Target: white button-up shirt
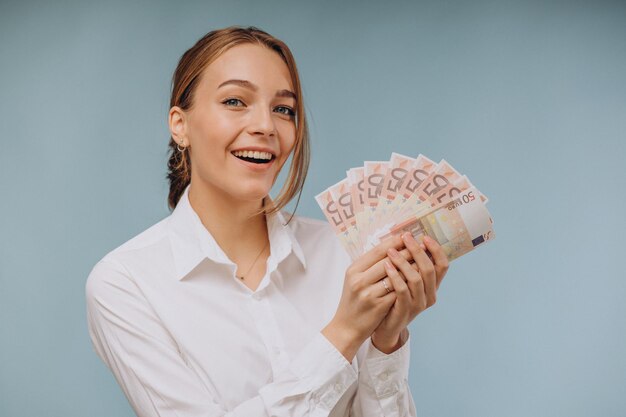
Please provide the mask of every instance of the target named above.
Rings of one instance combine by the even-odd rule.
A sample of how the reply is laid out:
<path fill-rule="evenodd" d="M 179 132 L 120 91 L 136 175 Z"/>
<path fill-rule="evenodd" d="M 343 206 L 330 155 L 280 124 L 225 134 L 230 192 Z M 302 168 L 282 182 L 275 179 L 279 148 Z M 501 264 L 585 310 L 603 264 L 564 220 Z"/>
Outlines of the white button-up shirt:
<path fill-rule="evenodd" d="M 112 372 L 137 416 L 198 417 L 236 416 L 247 417 L 296 416 L 370 417 L 415 416 L 416 412 L 408 383 L 410 337 L 400 349 L 388 355 L 376 349 L 368 337 L 350 363 L 321 332 L 334 316 L 342 293 L 345 271 L 351 261 L 328 224 L 319 220 L 296 216 L 285 226 L 285 215 L 278 213 L 267 217 L 270 247 L 266 273 L 255 292 L 235 276 L 236 266 L 223 252 L 188 202 L 188 186 L 174 211 L 170 215 L 106 255 L 92 269 L 86 284 L 88 330 L 96 352 Z"/>

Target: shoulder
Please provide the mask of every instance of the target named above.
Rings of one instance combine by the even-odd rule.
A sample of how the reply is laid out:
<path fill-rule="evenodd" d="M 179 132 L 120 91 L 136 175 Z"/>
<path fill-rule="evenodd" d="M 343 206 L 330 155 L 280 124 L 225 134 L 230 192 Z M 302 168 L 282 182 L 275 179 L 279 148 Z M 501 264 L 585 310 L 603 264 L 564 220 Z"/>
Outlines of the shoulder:
<path fill-rule="evenodd" d="M 107 253 L 94 265 L 87 278 L 86 289 L 88 298 L 104 293 L 113 287 L 120 289 L 130 290 L 136 287 L 133 272 L 156 266 L 161 265 L 169 259 L 168 216 L 140 233 L 134 236 Z"/>
<path fill-rule="evenodd" d="M 125 258 L 127 254 L 139 255 L 143 252 L 149 252 L 164 241 L 168 240 L 168 223 L 170 216 L 168 216 L 140 233 L 134 236 L 111 251 L 104 256 L 100 261 L 118 261 Z"/>

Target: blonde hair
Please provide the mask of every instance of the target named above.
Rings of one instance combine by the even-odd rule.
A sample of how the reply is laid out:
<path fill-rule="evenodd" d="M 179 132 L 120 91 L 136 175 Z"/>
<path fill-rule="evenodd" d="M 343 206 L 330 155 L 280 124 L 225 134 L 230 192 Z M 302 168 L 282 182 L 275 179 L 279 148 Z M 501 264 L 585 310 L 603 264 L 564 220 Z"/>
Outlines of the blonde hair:
<path fill-rule="evenodd" d="M 277 53 L 287 65 L 296 97 L 296 136 L 288 179 L 271 205 L 265 198 L 262 209 L 257 214 L 271 214 L 280 210 L 290 202 L 297 193 L 296 210 L 300 199 L 310 160 L 310 151 L 309 136 L 300 81 L 294 57 L 285 43 L 254 26 L 246 27 L 231 26 L 207 33 L 182 55 L 173 74 L 170 107 L 177 106 L 184 110 L 190 109 L 193 103 L 193 98 L 202 73 L 206 67 L 226 51 L 236 45 L 247 43 L 253 43 L 265 46 Z M 191 179 L 191 167 L 187 147 L 182 152 L 178 151 L 176 142 L 170 137 L 169 147 L 170 153 L 167 178 L 170 184 L 168 203 L 170 210 L 174 209 Z M 293 218 L 293 213 L 288 222 Z"/>

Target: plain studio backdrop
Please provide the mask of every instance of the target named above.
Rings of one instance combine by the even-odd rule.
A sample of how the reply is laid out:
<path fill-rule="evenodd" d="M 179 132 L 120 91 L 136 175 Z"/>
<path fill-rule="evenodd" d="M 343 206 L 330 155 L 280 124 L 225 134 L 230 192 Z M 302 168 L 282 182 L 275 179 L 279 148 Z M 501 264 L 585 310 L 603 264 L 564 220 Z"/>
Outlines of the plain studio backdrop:
<path fill-rule="evenodd" d="M 106 253 L 167 216 L 167 118 L 171 77 L 180 55 L 208 31 L 231 25 L 254 25 L 286 41 L 295 55 L 301 73 L 312 138 L 312 163 L 297 214 L 323 219 L 313 196 L 345 177 L 345 171 L 368 160 L 388 160 L 392 152 L 448 160 L 490 198 L 488 206 L 495 223 L 496 239 L 454 262 L 439 291 L 438 303 L 412 321 L 410 385 L 420 416 L 626 416 L 626 278 L 624 270 L 626 119 L 626 6 L 624 2 L 541 1 L 321 2 L 242 1 L 150 2 L 4 2 L 0 3 L 0 215 L 0 416 L 133 416 L 133 412 L 113 377 L 92 349 L 87 330 L 84 289 L 90 268 Z"/>

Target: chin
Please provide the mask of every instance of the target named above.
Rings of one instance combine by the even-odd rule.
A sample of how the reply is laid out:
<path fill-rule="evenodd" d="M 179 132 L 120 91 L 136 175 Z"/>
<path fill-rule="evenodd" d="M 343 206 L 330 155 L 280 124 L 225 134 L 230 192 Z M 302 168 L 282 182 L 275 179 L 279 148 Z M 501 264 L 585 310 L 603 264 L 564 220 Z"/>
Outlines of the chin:
<path fill-rule="evenodd" d="M 264 198 L 269 194 L 269 190 L 265 189 L 256 189 L 247 191 L 242 193 L 240 189 L 233 197 L 248 202 L 256 201 L 260 201 Z"/>
<path fill-rule="evenodd" d="M 240 181 L 235 184 L 231 183 L 229 185 L 233 191 L 232 195 L 237 195 L 238 198 L 246 200 L 256 200 L 261 199 L 271 192 L 272 184 L 267 181 Z"/>

